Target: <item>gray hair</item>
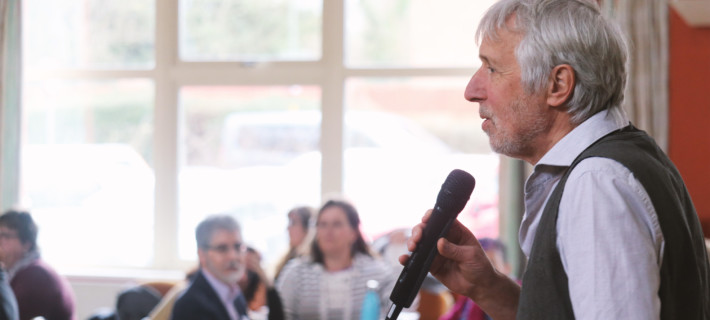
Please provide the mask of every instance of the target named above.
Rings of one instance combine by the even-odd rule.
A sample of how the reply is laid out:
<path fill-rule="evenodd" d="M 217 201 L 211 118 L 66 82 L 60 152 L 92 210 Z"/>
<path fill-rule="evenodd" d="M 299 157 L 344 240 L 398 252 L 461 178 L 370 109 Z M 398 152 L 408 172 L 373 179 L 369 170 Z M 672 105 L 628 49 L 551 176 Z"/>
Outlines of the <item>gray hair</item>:
<path fill-rule="evenodd" d="M 204 249 L 209 247 L 211 239 L 216 230 L 224 230 L 232 232 L 240 232 L 240 227 L 237 221 L 232 216 L 225 214 L 218 214 L 216 215 L 212 215 L 206 218 L 197 226 L 195 234 L 198 248 Z"/>
<path fill-rule="evenodd" d="M 480 43 L 481 38 L 498 40 L 497 30 L 501 29 L 522 34 L 522 39 L 516 50 L 516 57 L 521 68 L 521 83 L 528 93 L 544 90 L 550 75 L 550 71 L 557 65 L 568 64 L 575 70 L 576 85 L 568 105 L 572 123 L 578 124 L 600 111 L 607 110 L 611 112 L 622 113 L 621 104 L 623 100 L 627 76 L 626 65 L 628 55 L 626 42 L 618 26 L 602 16 L 599 6 L 594 0 L 501 0 L 494 4 L 487 12 L 481 21 L 476 34 L 476 41 Z M 514 26 L 508 27 L 505 21 L 514 16 Z"/>

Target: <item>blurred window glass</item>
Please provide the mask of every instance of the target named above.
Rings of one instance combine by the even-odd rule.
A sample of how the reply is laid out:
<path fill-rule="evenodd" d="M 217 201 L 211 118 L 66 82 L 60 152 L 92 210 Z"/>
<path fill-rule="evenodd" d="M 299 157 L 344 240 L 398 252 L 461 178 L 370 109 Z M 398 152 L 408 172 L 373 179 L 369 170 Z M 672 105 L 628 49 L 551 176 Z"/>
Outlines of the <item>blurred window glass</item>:
<path fill-rule="evenodd" d="M 486 135 L 480 128 L 482 120 L 478 116 L 478 106 L 461 98 L 461 91 L 468 81 L 467 77 L 411 77 L 407 78 L 351 78 L 346 83 L 345 97 L 346 117 L 346 131 L 349 135 L 360 133 L 370 135 L 377 143 L 367 146 L 346 143 L 344 162 L 344 192 L 358 205 L 364 229 L 372 239 L 394 229 L 401 228 L 407 229 L 418 223 L 424 210 L 433 207 L 441 185 L 452 169 L 460 169 L 471 173 L 476 179 L 476 187 L 465 209 L 459 214 L 458 219 L 472 230 L 478 237 L 498 237 L 498 156 L 491 151 Z"/>
<path fill-rule="evenodd" d="M 298 205 L 318 206 L 320 194 L 320 181 L 317 175 L 305 175 L 301 172 L 295 172 L 292 163 L 302 156 L 319 152 L 320 128 L 320 87 L 293 85 L 289 86 L 193 86 L 183 87 L 180 92 L 181 107 L 184 112 L 185 137 L 182 143 L 185 153 L 184 165 L 180 169 L 179 194 L 179 250 L 181 259 L 194 259 L 196 250 L 194 238 L 194 228 L 207 214 L 232 213 L 242 226 L 243 238 L 251 245 L 261 248 L 265 260 L 271 262 L 277 261 L 281 254 L 288 250 L 287 221 L 287 211 Z M 309 169 L 320 173 L 320 159 L 315 162 L 309 162 Z"/>
<path fill-rule="evenodd" d="M 23 54 L 24 66 L 31 69 L 42 68 L 122 69 L 146 69 L 154 67 L 155 1 L 151 0 L 32 0 L 23 2 Z"/>
<path fill-rule="evenodd" d="M 304 61 L 320 59 L 322 44 L 322 0 L 262 0 L 258 1 L 244 0 L 180 0 L 180 57 L 186 61 L 264 61 L 277 60 Z"/>
<path fill-rule="evenodd" d="M 25 203 L 40 227 L 38 241 L 44 258 L 61 267 L 109 266 L 149 267 L 153 256 L 153 200 L 154 177 L 151 165 L 153 138 L 153 84 L 150 80 L 134 80 L 100 81 L 47 81 L 27 82 L 24 92 L 25 144 L 22 149 L 21 177 Z"/>
<path fill-rule="evenodd" d="M 345 43 L 345 62 L 347 66 L 356 68 L 362 67 L 471 67 L 478 64 L 477 46 L 474 40 L 475 29 L 485 10 L 493 4 L 496 0 L 440 0 L 436 1 L 422 0 L 346 0 Z"/>
<path fill-rule="evenodd" d="M 395 227 L 409 228 L 434 202 L 441 183 L 453 168 L 469 169 L 479 182 L 461 218 L 480 235 L 497 235 L 497 157 L 492 155 L 478 118 L 477 105 L 463 100 L 463 90 L 478 64 L 474 33 L 479 18 L 494 0 L 472 1 L 376 0 L 121 0 L 29 0 L 23 2 L 21 202 L 34 214 L 40 227 L 39 239 L 43 256 L 62 271 L 72 268 L 138 268 L 187 269 L 195 265 L 194 227 L 206 214 L 233 213 L 243 226 L 244 241 L 262 253 L 266 267 L 272 267 L 287 249 L 287 211 L 297 205 L 319 206 L 324 198 L 336 192 L 353 200 L 363 217 L 362 229 L 371 239 Z M 66 232 L 79 222 L 81 232 Z"/>

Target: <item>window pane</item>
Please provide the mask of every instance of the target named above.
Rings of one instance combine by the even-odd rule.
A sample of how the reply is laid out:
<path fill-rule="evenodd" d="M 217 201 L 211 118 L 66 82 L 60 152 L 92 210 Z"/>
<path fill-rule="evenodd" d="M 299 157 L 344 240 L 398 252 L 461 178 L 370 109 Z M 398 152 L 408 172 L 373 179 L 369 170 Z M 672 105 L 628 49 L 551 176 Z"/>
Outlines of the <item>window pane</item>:
<path fill-rule="evenodd" d="M 345 56 L 346 64 L 351 67 L 445 67 L 472 66 L 477 64 L 478 53 L 474 37 L 477 24 L 484 12 L 496 0 L 395 0 L 391 1 L 369 0 L 346 0 L 346 18 L 345 31 L 346 35 Z"/>
<path fill-rule="evenodd" d="M 373 238 L 395 228 L 410 228 L 419 221 L 425 210 L 433 207 L 442 184 L 452 169 L 462 169 L 472 174 L 476 180 L 476 187 L 469 202 L 458 218 L 479 236 L 498 237 L 498 156 L 490 150 L 485 133 L 480 129 L 481 121 L 478 114 L 478 106 L 463 99 L 462 94 L 468 78 L 404 78 L 400 79 L 354 78 L 346 81 L 346 148 L 344 160 L 344 192 L 358 206 L 364 231 Z M 368 140 L 370 144 L 358 144 L 363 140 Z"/>
<path fill-rule="evenodd" d="M 155 6 L 154 1 L 138 0 L 33 0 L 23 2 L 23 21 L 24 63 L 29 67 L 70 68 L 151 68 L 154 64 L 154 50 Z"/>
<path fill-rule="evenodd" d="M 322 12 L 322 0 L 261 0 L 257 1 L 243 0 L 180 0 L 180 58 L 187 61 L 253 61 L 276 60 L 317 60 L 321 58 Z"/>
<path fill-rule="evenodd" d="M 320 87 L 295 86 L 224 86 L 216 87 L 194 86 L 182 88 L 180 94 L 181 105 L 184 113 L 184 160 L 180 172 L 179 250 L 181 259 L 194 259 L 196 250 L 194 238 L 194 228 L 207 214 L 222 213 L 233 214 L 243 227 L 243 239 L 263 253 L 266 264 L 274 262 L 287 250 L 287 212 L 295 205 L 318 205 L 320 198 L 320 175 L 306 175 L 312 171 L 320 172 Z M 309 171 L 298 171 L 304 167 Z"/>
<path fill-rule="evenodd" d="M 24 202 L 40 227 L 38 240 L 43 256 L 57 266 L 149 266 L 153 255 L 153 203 L 154 176 L 150 166 L 153 134 L 153 83 L 147 80 L 118 80 L 114 81 L 42 81 L 26 83 L 23 96 L 24 143 L 22 147 L 21 176 Z"/>

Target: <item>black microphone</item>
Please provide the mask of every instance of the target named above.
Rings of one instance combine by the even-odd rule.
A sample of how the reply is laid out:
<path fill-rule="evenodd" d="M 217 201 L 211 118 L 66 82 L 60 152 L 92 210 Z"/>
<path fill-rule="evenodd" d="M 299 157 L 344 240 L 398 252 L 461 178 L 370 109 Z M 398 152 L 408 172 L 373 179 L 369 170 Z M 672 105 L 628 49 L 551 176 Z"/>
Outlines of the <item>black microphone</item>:
<path fill-rule="evenodd" d="M 395 320 L 403 308 L 410 307 L 418 292 L 438 252 L 436 245 L 438 239 L 447 235 L 452 223 L 463 209 L 468 201 L 475 185 L 475 180 L 472 175 L 462 170 L 456 169 L 451 172 L 443 183 L 430 217 L 423 231 L 422 236 L 415 249 L 410 256 L 400 275 L 390 296 L 392 305 L 385 319 Z"/>

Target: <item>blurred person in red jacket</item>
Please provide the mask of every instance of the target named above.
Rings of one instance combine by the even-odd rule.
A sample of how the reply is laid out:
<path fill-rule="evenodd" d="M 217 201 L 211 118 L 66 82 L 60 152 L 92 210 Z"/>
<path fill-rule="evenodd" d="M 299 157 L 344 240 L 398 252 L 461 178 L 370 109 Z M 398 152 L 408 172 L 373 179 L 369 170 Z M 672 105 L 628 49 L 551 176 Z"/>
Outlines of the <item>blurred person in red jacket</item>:
<path fill-rule="evenodd" d="M 30 319 L 37 317 L 54 320 L 75 320 L 75 309 L 74 294 L 67 280 L 58 274 L 54 269 L 41 259 L 36 241 L 38 232 L 38 228 L 30 214 L 23 211 L 9 210 L 0 216 L 0 261 L 7 272 L 10 285 L 16 298 L 21 320 Z"/>

